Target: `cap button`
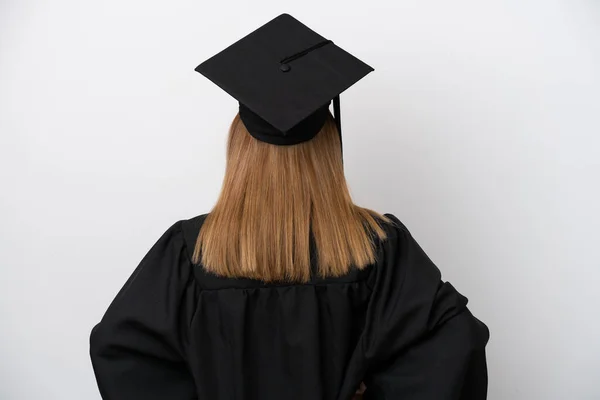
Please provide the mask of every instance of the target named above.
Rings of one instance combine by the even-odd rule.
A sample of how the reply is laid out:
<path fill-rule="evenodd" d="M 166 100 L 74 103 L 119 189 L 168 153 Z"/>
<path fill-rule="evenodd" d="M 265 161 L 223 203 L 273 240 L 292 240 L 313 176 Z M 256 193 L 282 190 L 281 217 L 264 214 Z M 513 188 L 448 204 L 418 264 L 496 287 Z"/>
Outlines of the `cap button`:
<path fill-rule="evenodd" d="M 287 72 L 291 70 L 291 68 L 289 64 L 281 64 L 280 66 L 280 70 L 283 72 Z"/>

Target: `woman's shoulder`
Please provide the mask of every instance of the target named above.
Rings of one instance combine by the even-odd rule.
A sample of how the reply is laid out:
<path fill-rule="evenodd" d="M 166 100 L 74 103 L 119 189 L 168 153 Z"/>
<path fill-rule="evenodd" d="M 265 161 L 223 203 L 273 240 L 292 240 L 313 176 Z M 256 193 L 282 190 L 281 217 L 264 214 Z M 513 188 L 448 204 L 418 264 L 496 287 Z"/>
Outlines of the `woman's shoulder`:
<path fill-rule="evenodd" d="M 186 219 L 179 220 L 182 229 L 185 243 L 188 248 L 193 250 L 201 227 L 205 220 L 208 215 L 208 213 L 202 214 Z"/>
<path fill-rule="evenodd" d="M 380 255 L 378 259 L 378 264 L 389 264 L 393 260 L 397 263 L 404 263 L 406 259 L 414 256 L 422 260 L 427 260 L 427 263 L 431 262 L 426 254 L 409 229 L 396 215 L 389 213 L 385 213 L 386 221 L 382 226 L 386 233 L 385 239 L 379 243 L 379 247 Z"/>
<path fill-rule="evenodd" d="M 389 213 L 384 213 L 383 216 L 387 217 L 388 221 L 388 225 L 398 229 L 407 230 L 406 226 L 405 225 L 395 214 Z"/>
<path fill-rule="evenodd" d="M 381 214 L 386 218 L 381 224 L 383 228 L 386 232 L 386 239 L 395 238 L 406 235 L 410 235 L 410 232 L 406 225 L 394 214 L 390 213 Z"/>

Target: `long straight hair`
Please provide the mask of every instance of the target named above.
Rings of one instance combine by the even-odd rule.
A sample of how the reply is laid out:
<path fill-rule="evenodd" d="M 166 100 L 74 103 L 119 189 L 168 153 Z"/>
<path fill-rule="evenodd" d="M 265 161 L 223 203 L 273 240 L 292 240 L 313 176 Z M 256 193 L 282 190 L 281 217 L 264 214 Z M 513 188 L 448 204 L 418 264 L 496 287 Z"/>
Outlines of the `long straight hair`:
<path fill-rule="evenodd" d="M 201 263 L 205 270 L 224 277 L 258 279 L 266 282 L 281 281 L 308 282 L 311 278 L 311 266 L 315 266 L 319 277 L 342 276 L 354 268 L 362 269 L 375 262 L 376 253 L 375 240 L 385 240 L 385 232 L 381 224 L 389 222 L 388 218 L 373 211 L 357 206 L 352 202 L 343 171 L 340 141 L 334 119 L 330 114 L 323 128 L 313 139 L 296 145 L 278 146 L 258 141 L 249 134 L 238 114 L 232 122 L 228 138 L 226 171 L 220 197 L 201 227 L 192 257 L 193 263 Z M 314 258 L 311 265 L 311 233 L 314 240 Z"/>

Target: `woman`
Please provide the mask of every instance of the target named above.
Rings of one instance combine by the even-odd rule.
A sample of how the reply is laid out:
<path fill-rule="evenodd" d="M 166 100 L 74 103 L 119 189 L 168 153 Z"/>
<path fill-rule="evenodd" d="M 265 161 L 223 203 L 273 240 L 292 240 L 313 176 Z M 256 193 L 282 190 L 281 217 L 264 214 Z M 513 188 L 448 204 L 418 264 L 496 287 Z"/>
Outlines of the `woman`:
<path fill-rule="evenodd" d="M 225 178 L 220 198 L 211 213 L 175 222 L 155 243 L 124 286 L 91 334 L 91 358 L 103 399 L 292 399 L 350 399 L 365 386 L 364 399 L 441 400 L 478 400 L 486 398 L 487 378 L 485 351 L 489 331 L 466 307 L 467 299 L 442 280 L 439 271 L 395 215 L 382 215 L 352 203 L 343 174 L 338 95 L 373 69 L 287 15 L 281 15 L 196 68 L 240 101 L 240 111 L 230 127 Z M 337 119 L 327 110 L 333 98 Z"/>

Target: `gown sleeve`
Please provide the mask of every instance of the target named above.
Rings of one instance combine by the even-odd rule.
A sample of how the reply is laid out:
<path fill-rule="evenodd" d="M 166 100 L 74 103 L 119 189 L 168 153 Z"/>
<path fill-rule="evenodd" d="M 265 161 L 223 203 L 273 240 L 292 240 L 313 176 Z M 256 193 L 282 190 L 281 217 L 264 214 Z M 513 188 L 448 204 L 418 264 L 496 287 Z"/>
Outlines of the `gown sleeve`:
<path fill-rule="evenodd" d="M 167 230 L 150 249 L 112 302 L 99 324 L 93 328 L 90 339 L 90 355 L 101 396 L 105 400 L 126 400 L 141 399 L 148 400 L 179 399 L 183 400 L 196 399 L 195 384 L 186 364 L 185 347 L 188 323 L 193 312 L 195 286 L 190 262 L 183 238 L 180 220 Z"/>
<path fill-rule="evenodd" d="M 398 226 L 383 245 L 383 255 L 375 273 L 372 298 L 368 313 L 368 333 L 365 352 L 368 366 L 364 381 L 366 385 L 365 400 L 399 399 L 404 400 L 484 400 L 487 396 L 487 371 L 485 349 L 490 334 L 486 325 L 473 316 L 467 307 L 467 300 L 450 283 L 442 282 L 440 272 L 402 223 L 395 216 L 387 214 Z"/>

